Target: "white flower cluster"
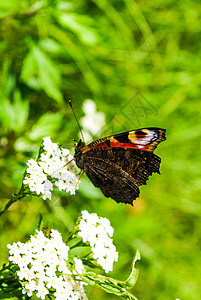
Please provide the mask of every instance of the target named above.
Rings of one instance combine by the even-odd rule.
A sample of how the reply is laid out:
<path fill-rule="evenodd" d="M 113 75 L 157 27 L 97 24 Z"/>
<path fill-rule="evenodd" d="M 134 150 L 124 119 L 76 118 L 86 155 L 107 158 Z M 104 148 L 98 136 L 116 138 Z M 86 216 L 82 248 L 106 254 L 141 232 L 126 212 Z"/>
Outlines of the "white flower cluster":
<path fill-rule="evenodd" d="M 53 184 L 47 177 L 48 174 L 55 184 L 61 192 L 62 189 L 71 194 L 75 194 L 75 190 L 78 189 L 78 185 L 80 182 L 76 174 L 75 163 L 76 162 L 72 161 L 73 157 L 68 149 L 60 149 L 56 143 L 52 143 L 50 137 L 44 137 L 43 140 L 43 152 L 41 154 L 38 162 L 32 159 L 28 161 L 26 170 L 27 176 L 26 175 L 22 183 L 28 184 L 30 190 L 38 194 L 43 194 L 43 199 L 51 198 L 53 188 Z M 64 166 L 69 162 L 70 162 L 67 166 Z"/>
<path fill-rule="evenodd" d="M 60 233 L 56 230 L 51 230 L 50 238 L 45 237 L 42 231 L 37 231 L 36 236 L 32 236 L 28 242 L 24 243 L 19 242 L 6 245 L 9 249 L 9 260 L 20 267 L 17 275 L 24 284 L 22 293 L 31 297 L 34 292 L 38 298 L 45 299 L 45 295 L 49 294 L 49 290 L 53 288 L 54 290 L 54 296 L 56 300 L 61 300 L 72 299 L 76 300 L 81 299 L 87 299 L 83 286 L 85 283 L 80 281 L 76 281 L 72 278 L 71 274 L 81 274 L 84 268 L 81 260 L 74 258 L 74 270 L 71 272 L 66 265 L 66 261 L 68 260 L 68 254 L 69 248 L 62 240 Z"/>
<path fill-rule="evenodd" d="M 83 105 L 83 111 L 85 112 L 85 116 L 81 119 L 81 124 L 83 128 L 83 132 L 84 134 L 85 140 L 90 141 L 92 140 L 91 133 L 94 137 L 95 136 L 101 133 L 102 128 L 105 124 L 105 116 L 103 112 L 97 112 L 96 110 L 96 106 L 95 102 L 89 99 L 86 99 Z"/>
<path fill-rule="evenodd" d="M 118 262 L 118 253 L 115 246 L 114 246 L 112 238 L 114 230 L 110 225 L 110 221 L 106 218 L 98 217 L 96 213 L 91 214 L 85 210 L 86 211 L 82 211 L 82 218 L 80 219 L 78 236 L 82 237 L 83 242 L 89 242 L 93 253 L 93 257 L 97 262 L 105 271 L 107 273 L 113 270 L 113 265 L 114 261 Z"/>

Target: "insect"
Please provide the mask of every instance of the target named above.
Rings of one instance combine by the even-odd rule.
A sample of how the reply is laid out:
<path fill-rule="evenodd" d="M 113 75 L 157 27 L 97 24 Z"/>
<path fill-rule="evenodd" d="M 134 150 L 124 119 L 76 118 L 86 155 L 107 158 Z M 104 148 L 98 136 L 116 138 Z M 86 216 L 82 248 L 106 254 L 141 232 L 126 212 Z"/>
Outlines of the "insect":
<path fill-rule="evenodd" d="M 117 203 L 121 202 L 133 205 L 133 201 L 140 195 L 139 186 L 145 185 L 150 175 L 155 172 L 160 174 L 159 170 L 161 159 L 156 155 L 153 152 L 159 143 L 165 140 L 165 129 L 150 127 L 152 128 L 143 128 L 114 135 L 113 135 L 99 139 L 87 145 L 81 140 L 78 143 L 75 147 L 75 153 L 74 158 L 78 167 L 85 173 L 94 185 L 95 187 L 100 188 L 103 194 L 107 197 L 114 199 Z"/>

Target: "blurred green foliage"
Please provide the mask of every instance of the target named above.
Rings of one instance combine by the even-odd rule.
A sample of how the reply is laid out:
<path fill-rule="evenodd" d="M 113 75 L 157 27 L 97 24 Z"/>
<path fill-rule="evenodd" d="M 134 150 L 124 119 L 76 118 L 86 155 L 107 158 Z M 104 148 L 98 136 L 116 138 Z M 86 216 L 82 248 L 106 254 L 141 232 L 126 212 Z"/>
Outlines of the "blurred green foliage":
<path fill-rule="evenodd" d="M 53 141 L 61 143 L 72 143 L 72 138 L 79 138 L 78 128 L 66 100 L 72 99 L 78 118 L 83 117 L 82 104 L 85 98 L 94 99 L 99 111 L 104 111 L 107 120 L 106 133 L 111 134 L 140 127 L 157 126 L 167 129 L 167 141 L 158 146 L 156 153 L 162 157 L 161 176 L 153 175 L 146 186 L 141 188 L 141 197 L 135 201 L 135 207 L 126 206 L 105 198 L 84 176 L 78 192 L 73 197 L 62 193 L 55 194 L 51 201 L 45 201 L 35 198 L 27 198 L 16 203 L 1 217 L 0 226 L 1 263 L 7 261 L 7 244 L 19 240 L 24 241 L 37 227 L 41 214 L 46 225 L 59 230 L 65 235 L 72 227 L 81 210 L 85 209 L 110 219 L 115 231 L 114 241 L 120 254 L 119 262 L 114 266 L 113 276 L 122 280 L 127 279 L 131 262 L 136 249 L 140 251 L 142 258 L 137 264 L 140 270 L 140 274 L 134 293 L 139 299 L 148 300 L 174 299 L 189 300 L 200 300 L 201 270 L 200 259 L 200 226 L 201 206 L 200 202 L 201 182 L 200 174 L 201 164 L 200 158 L 201 114 L 201 38 L 201 2 L 194 0 L 178 1 L 168 0 L 146 1 L 84 0 L 72 1 L 50 0 L 43 1 L 27 0 L 0 1 L 0 144 L 1 187 L 0 192 L 1 210 L 12 194 L 19 190 L 27 159 L 36 157 L 42 137 L 51 135 Z M 88 289 L 88 299 L 115 299 L 117 298 L 96 289 Z"/>

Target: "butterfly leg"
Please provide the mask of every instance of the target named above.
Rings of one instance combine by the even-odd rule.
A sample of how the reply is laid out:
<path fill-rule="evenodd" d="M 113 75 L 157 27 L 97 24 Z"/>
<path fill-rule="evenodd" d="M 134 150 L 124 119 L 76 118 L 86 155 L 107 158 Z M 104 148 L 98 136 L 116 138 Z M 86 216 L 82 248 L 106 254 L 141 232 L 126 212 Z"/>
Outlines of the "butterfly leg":
<path fill-rule="evenodd" d="M 78 179 L 79 181 L 84 173 L 83 169 L 79 175 Z"/>

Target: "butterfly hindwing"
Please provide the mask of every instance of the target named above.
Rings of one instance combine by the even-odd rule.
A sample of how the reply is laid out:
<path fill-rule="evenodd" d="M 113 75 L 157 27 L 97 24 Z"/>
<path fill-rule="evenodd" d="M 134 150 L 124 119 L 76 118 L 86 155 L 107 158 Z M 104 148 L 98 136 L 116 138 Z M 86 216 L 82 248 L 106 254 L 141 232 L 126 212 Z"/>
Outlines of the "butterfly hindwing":
<path fill-rule="evenodd" d="M 89 152 L 85 158 L 85 171 L 87 175 L 94 185 L 96 187 L 100 188 L 103 193 L 106 197 L 110 197 L 116 201 L 116 202 L 120 202 L 132 204 L 133 200 L 139 196 L 139 190 L 138 186 L 133 177 L 126 172 L 119 166 L 113 162 L 96 156 L 89 156 Z M 101 154 L 102 150 L 99 150 L 100 155 Z M 92 153 L 93 155 L 93 150 Z"/>
<path fill-rule="evenodd" d="M 113 160 L 120 167 L 131 176 L 133 177 L 138 186 L 145 184 L 151 174 L 155 172 L 159 174 L 160 174 L 159 170 L 161 159 L 156 155 L 151 152 L 129 148 L 112 148 Z"/>

